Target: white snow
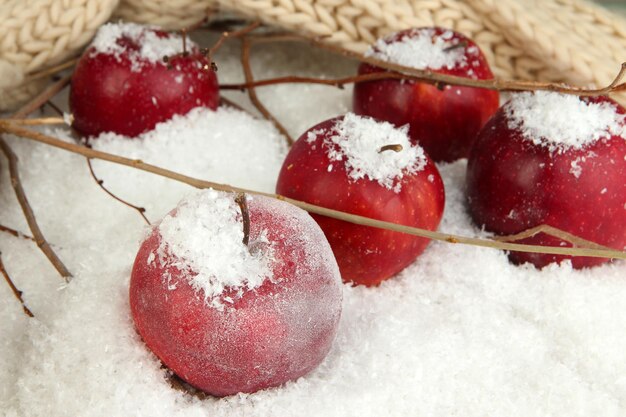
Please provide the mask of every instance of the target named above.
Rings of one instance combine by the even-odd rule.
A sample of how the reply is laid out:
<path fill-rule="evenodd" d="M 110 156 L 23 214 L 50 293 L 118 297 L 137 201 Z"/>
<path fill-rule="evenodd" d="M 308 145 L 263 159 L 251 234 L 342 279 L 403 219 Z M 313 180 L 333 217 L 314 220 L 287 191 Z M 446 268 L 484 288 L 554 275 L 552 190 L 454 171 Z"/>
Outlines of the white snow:
<path fill-rule="evenodd" d="M 622 417 L 626 403 L 626 302 L 626 263 L 620 262 L 580 271 L 565 265 L 539 269 L 512 266 L 502 251 L 436 242 L 410 267 L 378 288 L 344 286 L 343 312 L 337 339 L 326 361 L 315 372 L 285 386 L 253 394 L 201 400 L 171 388 L 158 361 L 146 348 L 134 330 L 128 304 L 128 284 L 131 266 L 147 227 L 135 211 L 106 196 L 89 175 L 84 158 L 49 147 L 10 137 L 6 138 L 20 157 L 20 174 L 44 234 L 75 276 L 66 286 L 32 242 L 0 232 L 2 261 L 37 318 L 27 319 L 6 285 L 0 281 L 0 409 L 6 417 L 117 416 L 278 416 L 510 416 Z M 283 140 L 269 124 L 222 108 L 214 113 L 196 113 L 156 129 L 163 133 L 132 140 L 111 136 L 92 142 L 98 149 L 135 158 L 201 178 L 271 192 L 284 156 Z M 259 96 L 296 137 L 320 121 L 345 112 L 351 100 L 351 90 L 328 89 L 319 86 L 287 85 L 259 90 Z M 146 208 L 146 214 L 153 222 L 166 214 L 193 189 L 172 180 L 94 160 L 94 171 L 114 193 Z M 290 73 L 311 75 L 344 76 L 355 70 L 350 61 L 295 45 L 283 44 L 255 50 L 253 65 L 258 78 Z M 465 161 L 439 166 L 446 186 L 446 206 L 441 231 L 481 236 L 469 219 L 464 205 Z M 24 232 L 28 230 L 12 190 L 5 163 L 0 160 L 0 223 Z M 236 42 L 227 44 L 217 57 L 222 82 L 241 82 Z M 240 92 L 228 95 L 250 109 Z M 56 133 L 71 141 L 66 130 Z"/>
<path fill-rule="evenodd" d="M 390 123 L 378 121 L 372 118 L 359 116 L 349 112 L 344 117 L 337 121 L 329 131 L 318 129 L 307 133 L 307 143 L 312 144 L 314 139 L 320 135 L 324 137 L 323 142 L 328 156 L 331 161 L 343 162 L 348 175 L 354 182 L 366 178 L 377 182 L 382 186 L 397 193 L 401 190 L 401 185 L 398 181 L 406 175 L 418 172 L 423 169 L 426 164 L 426 157 L 422 148 L 418 145 L 411 144 L 408 134 L 408 125 L 398 128 Z M 390 150 L 380 151 L 385 145 L 400 145 L 402 149 L 398 151 Z"/>
<path fill-rule="evenodd" d="M 616 107 L 609 103 L 596 103 L 586 102 L 575 96 L 558 93 L 537 91 L 518 93 L 513 95 L 510 101 L 505 104 L 504 109 L 508 117 L 508 128 L 520 130 L 524 138 L 537 145 L 543 146 L 553 151 L 561 152 L 566 149 L 580 149 L 599 140 L 616 135 L 626 138 L 626 116 L 618 113 Z"/>
<path fill-rule="evenodd" d="M 161 266 L 172 266 L 181 271 L 196 291 L 201 291 L 205 301 L 216 307 L 223 307 L 221 296 L 225 289 L 237 291 L 248 291 L 257 288 L 272 275 L 269 265 L 272 260 L 271 250 L 253 251 L 243 243 L 244 234 L 240 206 L 234 201 L 234 196 L 211 190 L 192 195 L 180 203 L 173 213 L 168 214 L 161 222 L 157 229 L 161 237 L 161 243 L 157 253 L 157 260 Z M 256 242 L 250 241 L 249 246 L 254 247 Z"/>
<path fill-rule="evenodd" d="M 139 71 L 144 63 L 155 63 L 163 60 L 165 56 L 170 57 L 183 52 L 183 41 L 181 36 L 173 33 L 166 36 L 160 36 L 153 31 L 159 29 L 155 27 L 148 27 L 133 23 L 123 23 L 107 23 L 100 27 L 90 46 L 94 48 L 93 54 L 102 54 L 113 55 L 119 61 L 124 53 L 131 62 L 133 71 Z M 124 37 L 140 46 L 138 50 L 131 49 L 118 42 Z M 195 48 L 196 44 L 192 42 L 188 42 L 188 48 Z"/>
<path fill-rule="evenodd" d="M 443 68 L 450 69 L 467 66 L 466 52 L 470 54 L 478 54 L 479 50 L 475 47 L 460 47 L 449 49 L 459 43 L 458 40 L 452 40 L 453 32 L 447 31 L 438 36 L 433 29 L 429 28 L 412 29 L 409 34 L 405 34 L 399 41 L 390 42 L 387 38 L 378 39 L 366 52 L 366 56 L 401 65 L 418 69 L 426 69 L 437 70 Z"/>

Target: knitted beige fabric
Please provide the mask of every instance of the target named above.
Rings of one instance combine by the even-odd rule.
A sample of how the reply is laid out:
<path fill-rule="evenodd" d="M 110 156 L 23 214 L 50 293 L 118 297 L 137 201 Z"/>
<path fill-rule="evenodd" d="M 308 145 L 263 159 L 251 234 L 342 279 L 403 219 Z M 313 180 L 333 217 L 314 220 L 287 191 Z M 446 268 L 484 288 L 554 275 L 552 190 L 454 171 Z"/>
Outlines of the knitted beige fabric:
<path fill-rule="evenodd" d="M 23 83 L 27 74 L 57 63 L 78 52 L 90 41 L 98 27 L 109 19 L 120 0 L 4 0 L 0 5 L 0 110 L 8 110 L 17 106 L 34 95 L 46 84 L 47 80 L 43 79 L 36 82 Z"/>
<path fill-rule="evenodd" d="M 436 25 L 455 29 L 475 39 L 487 56 L 497 76 L 513 78 L 568 82 L 580 85 L 605 85 L 612 81 L 622 61 L 626 61 L 626 20 L 583 0 L 122 0 L 118 6 L 119 0 L 4 0 L 0 8 L 0 109 L 10 109 L 38 90 L 32 83 L 19 86 L 27 75 L 77 53 L 88 43 L 98 26 L 112 16 L 126 20 L 154 24 L 170 29 L 182 28 L 199 21 L 211 10 L 218 8 L 297 32 L 314 36 L 325 35 L 325 40 L 360 53 L 377 38 L 391 32 L 411 27 Z"/>

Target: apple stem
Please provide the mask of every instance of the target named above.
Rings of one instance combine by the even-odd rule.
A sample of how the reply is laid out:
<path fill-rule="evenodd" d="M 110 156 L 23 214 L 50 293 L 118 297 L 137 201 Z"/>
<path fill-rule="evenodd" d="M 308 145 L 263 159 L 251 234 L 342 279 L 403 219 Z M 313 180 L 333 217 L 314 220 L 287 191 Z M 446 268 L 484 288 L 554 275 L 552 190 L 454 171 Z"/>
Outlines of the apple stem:
<path fill-rule="evenodd" d="M 450 46 L 443 49 L 443 52 L 450 52 L 457 49 L 467 47 L 468 44 L 467 41 L 462 41 L 458 43 Z"/>
<path fill-rule="evenodd" d="M 187 37 L 188 29 L 186 28 L 182 28 L 181 31 L 183 47 L 183 56 L 187 56 L 188 55 L 187 46 Z"/>
<path fill-rule="evenodd" d="M 400 144 L 391 144 L 383 146 L 378 150 L 378 153 L 381 153 L 389 150 L 393 151 L 397 153 L 402 151 L 403 149 L 402 145 Z"/>
<path fill-rule="evenodd" d="M 242 214 L 243 228 L 244 238 L 243 236 L 242 242 L 247 248 L 249 243 L 250 227 L 250 221 L 249 212 L 246 199 L 246 195 L 244 193 L 240 193 L 236 196 L 235 201 L 239 206 Z"/>

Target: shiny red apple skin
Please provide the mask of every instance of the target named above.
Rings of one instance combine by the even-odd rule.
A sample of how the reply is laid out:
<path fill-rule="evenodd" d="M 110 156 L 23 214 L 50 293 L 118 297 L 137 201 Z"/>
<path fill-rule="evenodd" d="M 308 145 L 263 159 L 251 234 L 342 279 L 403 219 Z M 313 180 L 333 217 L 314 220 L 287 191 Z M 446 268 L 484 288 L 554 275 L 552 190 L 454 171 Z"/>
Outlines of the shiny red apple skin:
<path fill-rule="evenodd" d="M 171 57 L 169 63 L 161 62 L 144 62 L 138 71 L 133 71 L 131 61 L 127 54 L 122 53 L 119 58 L 110 54 L 98 53 L 92 48 L 88 48 L 79 61 L 72 78 L 70 94 L 70 108 L 74 118 L 73 127 L 84 136 L 96 136 L 104 132 L 111 132 L 131 137 L 135 137 L 144 132 L 153 129 L 156 124 L 167 120 L 176 114 L 185 114 L 193 108 L 201 106 L 216 110 L 219 103 L 219 88 L 215 72 L 211 68 L 209 60 L 195 48 L 191 48 L 189 55 Z M 121 38 L 122 43 L 128 50 L 140 48 L 137 43 L 127 38 Z M 164 32 L 156 32 L 164 36 L 169 36 Z"/>
<path fill-rule="evenodd" d="M 552 226 L 593 242 L 618 250 L 625 250 L 626 244 L 626 139 L 616 136 L 588 145 L 579 150 L 573 149 L 551 153 L 547 148 L 535 145 L 523 138 L 521 131 L 508 128 L 506 113 L 501 109 L 480 133 L 468 161 L 467 178 L 467 195 L 470 213 L 475 223 L 498 235 L 512 235 L 543 224 Z M 529 262 L 540 268 L 554 262 L 559 263 L 569 258 L 574 268 L 590 267 L 604 263 L 608 259 L 598 258 L 512 252 L 508 255 L 512 262 L 518 264 Z M 515 243 L 565 247 L 571 247 L 572 243 L 541 233 L 532 237 L 520 240 Z M 574 174 L 572 164 L 575 160 L 580 169 L 578 179 Z M 618 106 L 620 113 L 624 113 L 624 109 Z"/>
<path fill-rule="evenodd" d="M 497 91 L 468 87 L 448 85 L 440 89 L 432 85 L 408 80 L 395 80 L 391 79 L 358 83 L 354 86 L 353 109 L 356 114 L 369 116 L 401 126 L 409 124 L 410 128 L 409 132 L 413 141 L 419 143 L 433 160 L 437 162 L 444 161 L 448 162 L 467 157 L 477 133 L 499 107 L 499 95 Z M 438 73 L 470 78 L 468 71 L 473 70 L 475 78 L 481 80 L 494 78 L 491 70 L 483 54 L 480 51 L 478 55 L 465 55 L 468 63 L 467 67 L 443 68 L 431 71 Z M 382 68 L 363 63 L 359 65 L 358 74 L 367 74 L 387 71 Z M 474 42 L 461 34 L 454 32 L 452 39 L 467 43 L 467 48 L 474 47 L 478 48 Z M 400 39 L 412 30 L 407 30 L 397 33 L 389 39 L 389 42 Z M 447 29 L 434 28 L 436 34 L 443 34 Z"/>
<path fill-rule="evenodd" d="M 354 182 L 349 178 L 343 165 L 333 162 L 333 170 L 329 172 L 327 168 L 331 162 L 323 148 L 321 135 L 312 143 L 307 142 L 306 131 L 293 145 L 286 158 L 279 174 L 276 190 L 278 194 L 324 207 L 389 222 L 436 231 L 443 214 L 445 199 L 444 187 L 439 171 L 429 158 L 425 167 L 419 172 L 405 176 L 401 181 L 402 188 L 399 194 L 365 178 Z M 328 239 L 338 264 L 343 281 L 359 285 L 374 286 L 392 277 L 413 262 L 425 249 L 430 240 L 405 234 L 377 228 L 357 225 L 323 216 L 312 214 Z M 308 132 L 320 129 L 329 129 L 339 118 L 334 118 L 312 127 Z"/>
<path fill-rule="evenodd" d="M 309 239 L 308 228 L 289 227 L 292 218 L 277 215 L 276 204 L 288 205 L 279 201 L 259 204 L 259 196 L 249 203 L 252 242 L 265 228 L 268 240 L 273 246 L 273 276 L 278 282 L 267 280 L 253 291 L 247 291 L 238 299 L 234 291 L 226 292 L 223 296 L 230 296 L 236 301 L 222 311 L 207 306 L 204 300 L 175 267 L 161 267 L 158 262 L 150 262 L 160 245 L 160 234 L 156 231 L 141 244 L 133 267 L 130 284 L 130 307 L 136 327 L 144 342 L 167 367 L 192 386 L 212 395 L 222 397 L 242 392 L 249 393 L 279 385 L 307 374 L 321 363 L 328 353 L 336 334 L 341 313 L 342 287 L 336 263 L 322 233 L 312 219 L 307 219 L 318 232 L 313 238 L 322 242 L 320 262 L 313 267 L 302 262 L 304 257 L 310 255 L 301 243 L 301 239 Z M 170 280 L 164 283 L 164 273 L 172 274 Z M 168 289 L 168 283 L 176 286 L 175 290 Z"/>

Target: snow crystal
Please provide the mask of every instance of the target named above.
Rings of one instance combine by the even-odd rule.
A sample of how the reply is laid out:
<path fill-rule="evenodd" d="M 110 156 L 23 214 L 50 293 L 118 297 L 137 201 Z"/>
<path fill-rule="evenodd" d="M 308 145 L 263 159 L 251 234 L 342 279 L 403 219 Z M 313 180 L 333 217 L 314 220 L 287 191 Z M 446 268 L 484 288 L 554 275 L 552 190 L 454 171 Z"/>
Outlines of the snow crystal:
<path fill-rule="evenodd" d="M 519 129 L 522 133 L 524 138 L 535 144 L 560 152 L 568 148 L 580 149 L 601 139 L 610 137 L 614 135 L 626 137 L 626 116 L 618 113 L 615 105 L 606 102 L 596 103 L 587 102 L 574 95 L 537 91 L 539 92 L 526 92 L 514 94 L 510 101 L 504 105 L 504 110 L 508 117 L 508 126 L 512 129 Z"/>
<path fill-rule="evenodd" d="M 271 274 L 269 266 L 271 260 L 271 250 L 253 252 L 242 242 L 244 234 L 240 210 L 232 195 L 222 193 L 208 189 L 182 201 L 173 213 L 166 216 L 157 227 L 162 239 L 158 252 L 158 259 L 162 266 L 173 266 L 184 272 L 194 289 L 203 293 L 205 299 L 213 306 L 222 307 L 220 296 L 226 288 L 234 290 L 251 290 L 259 287 Z M 254 246 L 255 242 L 250 241 L 250 247 Z"/>
<path fill-rule="evenodd" d="M 438 36 L 432 28 L 413 29 L 398 41 L 391 42 L 387 39 L 378 39 L 375 44 L 366 51 L 365 56 L 370 57 L 397 64 L 418 69 L 426 69 L 437 70 L 443 68 L 452 69 L 458 67 L 463 67 L 467 65 L 465 54 L 466 48 L 462 47 L 447 49 L 459 43 L 451 40 L 453 33 L 449 30 Z M 478 52 L 476 47 L 473 51 Z"/>
<path fill-rule="evenodd" d="M 349 177 L 354 181 L 366 178 L 377 182 L 382 186 L 388 189 L 393 189 L 396 193 L 400 191 L 402 185 L 397 181 L 406 175 L 421 171 L 426 163 L 426 157 L 422 148 L 418 145 L 411 144 L 408 134 L 408 125 L 398 128 L 387 122 L 381 122 L 369 117 L 358 116 L 353 113 L 348 113 L 334 124 L 329 133 L 320 131 L 308 132 L 316 135 L 325 134 L 324 144 L 330 161 L 343 161 Z M 385 145 L 399 145 L 403 148 L 399 151 L 388 150 L 382 151 Z M 312 143 L 308 135 L 307 142 Z"/>
<path fill-rule="evenodd" d="M 512 416 L 623 417 L 626 400 L 626 333 L 623 329 L 626 312 L 626 263 L 619 261 L 584 270 L 574 270 L 568 265 L 535 268 L 511 265 L 503 251 L 433 242 L 412 266 L 377 288 L 344 286 L 343 312 L 336 341 L 326 360 L 311 374 L 276 389 L 219 399 L 198 399 L 172 388 L 160 363 L 144 345 L 133 326 L 128 303 L 128 285 L 132 263 L 146 230 L 138 213 L 107 196 L 92 180 L 83 157 L 4 135 L 19 157 L 21 178 L 43 232 L 75 277 L 65 286 L 33 242 L 0 232 L 1 259 L 36 317 L 26 318 L 7 285 L 0 285 L 0 410 L 8 417 L 112 416 L 169 417 L 246 415 L 251 417 L 320 415 L 327 416 Z M 270 124 L 235 110 L 220 108 L 216 113 L 196 111 L 165 124 L 138 140 L 108 135 L 92 142 L 97 149 L 136 158 L 196 177 L 271 192 L 285 155 L 281 137 Z M 350 86 L 343 90 L 306 85 L 283 85 L 259 90 L 260 97 L 296 137 L 316 123 L 347 111 L 351 98 Z M 166 215 L 191 188 L 151 174 L 94 160 L 94 170 L 114 193 L 144 207 L 151 221 Z M 294 44 L 282 44 L 259 49 L 251 59 L 259 79 L 287 73 L 344 76 L 356 70 L 354 62 Z M 440 229 L 447 232 L 483 236 L 466 213 L 464 192 L 466 161 L 438 165 L 445 184 L 446 206 Z M 27 232 L 5 165 L 0 170 L 0 224 Z M 241 82 L 238 42 L 226 42 L 216 58 L 222 83 Z M 229 92 L 229 97 L 249 109 L 255 109 L 240 92 Z M 54 131 L 67 141 L 73 141 L 68 130 Z"/>
<path fill-rule="evenodd" d="M 250 115 L 229 107 L 221 107 L 214 111 L 199 106 L 185 115 L 175 115 L 171 120 L 157 124 L 154 130 L 146 132 L 133 139 L 109 132 L 103 133 L 91 142 L 95 149 L 119 154 L 175 170 L 187 175 L 206 178 L 209 172 L 214 182 L 230 182 L 243 187 L 250 187 L 273 193 L 278 170 L 286 151 L 285 140 L 269 122 L 254 118 Z M 110 179 L 104 177 L 106 181 L 124 182 L 129 174 L 127 170 L 119 167 L 109 167 L 106 171 L 118 174 Z M 144 176 L 139 176 L 140 186 L 153 182 Z M 200 157 L 190 157 L 191 153 Z M 94 165 L 101 165 L 96 160 Z M 168 203 L 174 205 L 175 200 Z"/>
<path fill-rule="evenodd" d="M 66 125 L 71 126 L 74 120 L 74 118 L 72 114 L 65 112 L 63 112 L 63 120 Z"/>
<path fill-rule="evenodd" d="M 164 55 L 169 57 L 183 52 L 183 44 L 182 37 L 176 34 L 169 34 L 161 36 L 154 32 L 157 28 L 131 23 L 107 23 L 100 27 L 90 46 L 94 48 L 93 54 L 101 53 L 115 56 L 118 61 L 121 59 L 121 54 L 126 53 L 131 62 L 131 69 L 134 71 L 139 71 L 144 63 L 148 62 L 151 63 L 162 61 Z M 123 39 L 127 39 L 137 44 L 138 49 L 130 48 L 119 41 Z M 188 45 L 191 49 L 196 46 L 193 42 L 189 42 Z"/>

